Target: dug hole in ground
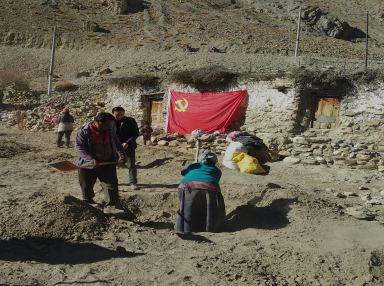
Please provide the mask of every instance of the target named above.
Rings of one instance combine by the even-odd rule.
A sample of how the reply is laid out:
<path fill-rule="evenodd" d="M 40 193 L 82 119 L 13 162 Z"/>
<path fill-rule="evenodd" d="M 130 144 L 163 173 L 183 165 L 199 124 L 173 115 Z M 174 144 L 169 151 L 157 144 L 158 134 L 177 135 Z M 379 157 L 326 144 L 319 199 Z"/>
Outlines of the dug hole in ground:
<path fill-rule="evenodd" d="M 0 196 L 0 285 L 382 285 L 384 280 L 384 251 L 383 247 L 384 227 L 380 221 L 384 220 L 383 206 L 374 204 L 367 205 L 361 198 L 368 193 L 375 198 L 384 189 L 383 175 L 377 172 L 322 166 L 291 165 L 280 161 L 262 165 L 268 173 L 261 175 L 244 174 L 224 167 L 220 155 L 218 167 L 224 172 L 220 183 L 225 201 L 228 221 L 226 231 L 219 233 L 175 233 L 173 226 L 178 206 L 177 187 L 182 177 L 179 172 L 194 160 L 194 153 L 185 153 L 182 146 L 175 148 L 140 145 L 137 149 L 139 191 L 130 191 L 127 168 L 118 168 L 119 187 L 122 201 L 137 217 L 136 221 L 105 216 L 101 208 L 93 207 L 79 200 L 81 193 L 76 172 L 59 172 L 48 165 L 60 161 L 76 161 L 75 149 L 55 148 L 56 134 L 27 132 L 8 129 L 0 129 Z M 363 206 L 371 215 L 369 220 L 360 220 L 346 213 L 346 208 Z M 98 182 L 95 187 L 97 203 L 104 199 Z"/>

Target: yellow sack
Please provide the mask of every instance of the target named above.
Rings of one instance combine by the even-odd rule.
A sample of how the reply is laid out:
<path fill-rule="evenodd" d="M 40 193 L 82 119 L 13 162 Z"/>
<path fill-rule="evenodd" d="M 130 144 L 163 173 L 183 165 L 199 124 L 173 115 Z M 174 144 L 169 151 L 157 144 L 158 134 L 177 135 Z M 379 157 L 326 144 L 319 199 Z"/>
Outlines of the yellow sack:
<path fill-rule="evenodd" d="M 239 167 L 241 172 L 245 173 L 256 174 L 266 173 L 266 172 L 261 166 L 256 158 L 250 156 L 245 153 L 234 153 L 234 154 L 231 160 L 236 161 Z"/>
<path fill-rule="evenodd" d="M 246 156 L 246 153 L 242 152 L 238 153 L 233 153 L 233 155 L 231 159 L 231 161 L 240 162 L 244 157 L 245 154 Z"/>

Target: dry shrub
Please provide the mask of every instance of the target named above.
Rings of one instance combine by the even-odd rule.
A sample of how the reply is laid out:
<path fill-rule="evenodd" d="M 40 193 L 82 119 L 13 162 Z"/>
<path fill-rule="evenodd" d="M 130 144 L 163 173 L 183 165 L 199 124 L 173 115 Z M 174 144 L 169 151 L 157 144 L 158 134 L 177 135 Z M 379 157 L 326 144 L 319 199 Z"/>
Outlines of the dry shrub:
<path fill-rule="evenodd" d="M 95 33 L 89 33 L 85 35 L 88 37 L 95 37 L 98 35 Z"/>
<path fill-rule="evenodd" d="M 155 15 L 153 19 L 154 22 L 158 22 L 159 20 L 160 15 L 159 17 L 159 15 Z"/>
<path fill-rule="evenodd" d="M 134 46 L 137 47 L 143 46 L 145 44 L 138 42 L 134 42 Z"/>
<path fill-rule="evenodd" d="M 66 19 L 71 19 L 71 17 L 67 15 L 63 15 L 65 14 L 61 15 L 61 18 Z"/>
<path fill-rule="evenodd" d="M 240 24 L 240 22 L 236 20 L 235 19 L 234 23 L 239 24 Z"/>
<path fill-rule="evenodd" d="M 172 83 L 195 86 L 195 87 L 202 86 L 214 85 L 223 84 L 232 84 L 237 77 L 237 74 L 227 70 L 226 68 L 219 66 L 213 66 L 211 67 L 204 67 L 192 70 L 187 70 L 175 72 L 169 75 L 166 79 L 167 82 Z"/>
<path fill-rule="evenodd" d="M 40 14 L 40 12 L 38 11 L 34 11 L 34 14 Z"/>
<path fill-rule="evenodd" d="M 188 13 L 184 11 L 176 11 L 175 14 L 180 15 L 185 15 Z"/>
<path fill-rule="evenodd" d="M 209 12 L 205 11 L 200 11 L 201 14 L 209 14 Z"/>
<path fill-rule="evenodd" d="M 47 31 L 49 30 L 45 27 L 41 27 L 41 30 L 46 31 Z"/>
<path fill-rule="evenodd" d="M 142 33 L 138 32 L 134 32 L 130 35 L 133 36 L 140 35 Z"/>
<path fill-rule="evenodd" d="M 130 37 L 129 38 L 128 36 L 127 41 L 132 41 L 134 39 Z"/>
<path fill-rule="evenodd" d="M 200 45 L 207 45 L 207 43 L 205 42 L 201 42 Z"/>
<path fill-rule="evenodd" d="M 25 78 L 26 78 L 25 74 L 13 69 L 0 69 L 0 88 L 3 88 L 12 83 L 17 82 L 25 82 Z"/>
<path fill-rule="evenodd" d="M 167 34 L 166 32 L 166 37 L 171 37 L 175 34 L 169 32 Z"/>
<path fill-rule="evenodd" d="M 194 17 L 196 18 L 191 18 L 191 20 L 199 21 L 203 18 L 199 17 Z"/>
<path fill-rule="evenodd" d="M 186 34 L 186 31 L 182 31 L 184 30 L 178 32 L 181 34 Z"/>
<path fill-rule="evenodd" d="M 153 30 L 153 28 L 149 28 L 146 30 L 151 31 Z"/>
<path fill-rule="evenodd" d="M 148 88 L 157 86 L 159 83 L 159 78 L 154 76 L 148 75 L 137 75 L 137 76 L 118 78 L 113 78 L 110 80 L 110 84 L 116 86 L 120 89 L 125 89 L 132 90 L 136 88 L 144 87 Z"/>
<path fill-rule="evenodd" d="M 55 90 L 60 92 L 71 91 L 76 90 L 76 85 L 70 82 L 65 82 L 61 84 L 57 84 L 55 88 Z"/>

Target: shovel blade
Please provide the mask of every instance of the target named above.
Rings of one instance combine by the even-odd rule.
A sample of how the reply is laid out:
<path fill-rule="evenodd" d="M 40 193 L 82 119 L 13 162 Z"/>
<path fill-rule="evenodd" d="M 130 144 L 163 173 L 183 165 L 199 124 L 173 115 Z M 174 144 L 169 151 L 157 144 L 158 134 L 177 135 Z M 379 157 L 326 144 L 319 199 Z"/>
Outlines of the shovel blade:
<path fill-rule="evenodd" d="M 52 163 L 54 164 L 49 164 L 50 166 L 55 168 L 61 171 L 67 172 L 65 171 L 71 171 L 81 169 L 81 167 L 77 166 L 74 164 L 68 161 L 62 161 L 64 162 Z"/>

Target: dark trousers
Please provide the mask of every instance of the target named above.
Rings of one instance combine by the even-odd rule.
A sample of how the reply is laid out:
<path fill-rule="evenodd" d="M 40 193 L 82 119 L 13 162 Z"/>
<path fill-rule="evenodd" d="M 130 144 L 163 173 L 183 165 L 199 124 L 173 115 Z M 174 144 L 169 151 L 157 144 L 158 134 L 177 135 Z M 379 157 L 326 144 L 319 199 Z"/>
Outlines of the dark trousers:
<path fill-rule="evenodd" d="M 178 194 L 180 202 L 180 207 L 177 213 L 176 222 L 174 227 L 176 231 L 187 232 L 216 232 L 223 231 L 225 226 L 226 218 L 224 198 L 220 192 L 201 189 L 191 189 L 186 187 L 186 188 L 178 188 Z"/>
<path fill-rule="evenodd" d="M 103 165 L 93 169 L 79 169 L 78 172 L 79 177 L 79 181 L 82 191 L 83 199 L 89 200 L 94 198 L 95 194 L 93 189 L 97 179 L 99 179 L 104 192 L 105 200 L 105 205 L 116 205 L 119 199 L 118 188 L 118 182 L 116 170 L 116 165 Z"/>
<path fill-rule="evenodd" d="M 137 183 L 137 171 L 135 163 L 135 149 L 131 150 L 127 150 L 126 148 L 126 154 L 128 158 L 127 164 L 128 172 L 129 170 L 129 175 L 130 183 L 138 184 Z"/>
<path fill-rule="evenodd" d="M 61 146 L 61 141 L 63 137 L 64 134 L 65 136 L 65 140 L 66 146 L 69 146 L 70 144 L 70 138 L 72 131 L 73 130 L 68 130 L 66 131 L 62 131 L 58 132 L 57 143 L 58 146 Z"/>

